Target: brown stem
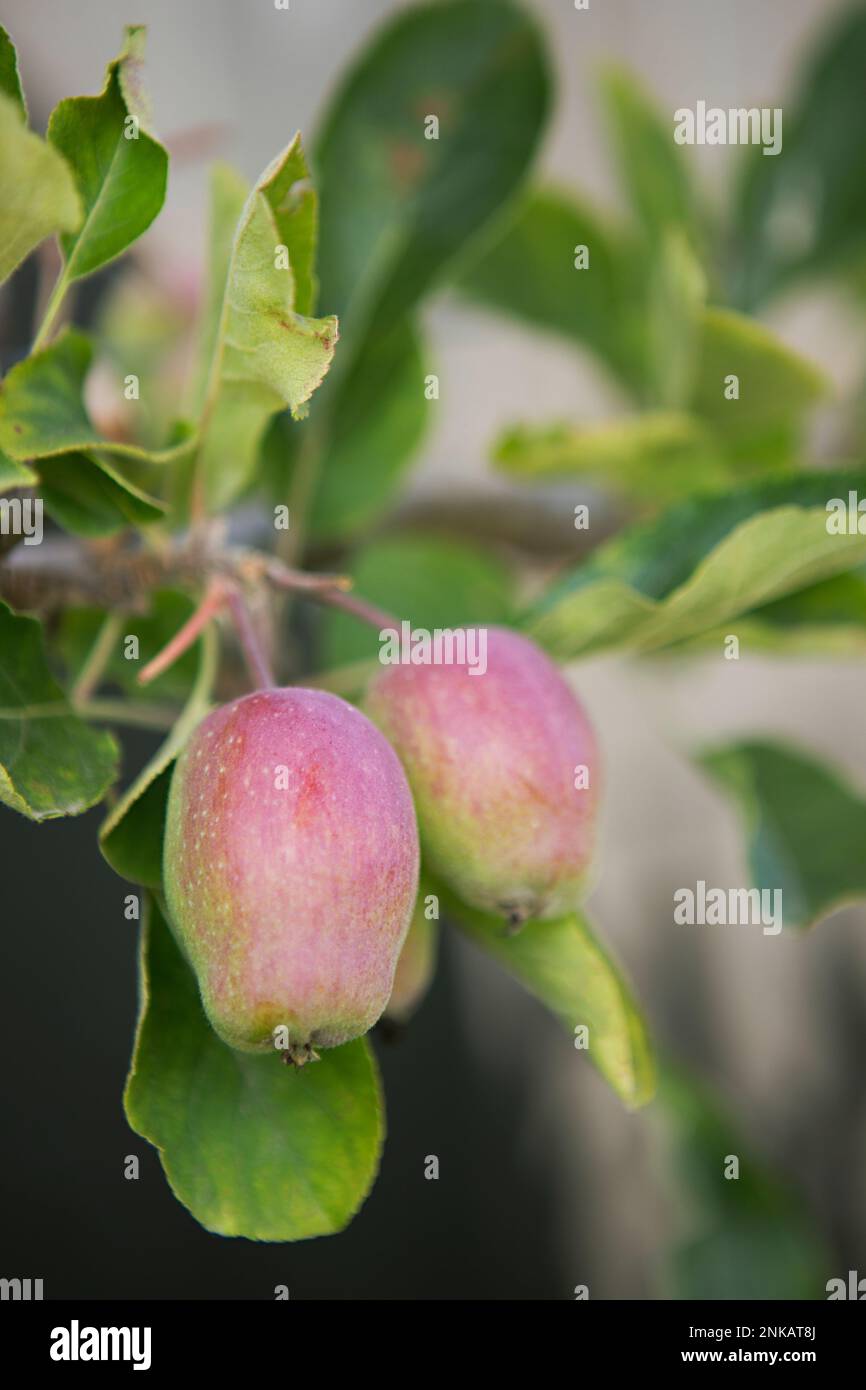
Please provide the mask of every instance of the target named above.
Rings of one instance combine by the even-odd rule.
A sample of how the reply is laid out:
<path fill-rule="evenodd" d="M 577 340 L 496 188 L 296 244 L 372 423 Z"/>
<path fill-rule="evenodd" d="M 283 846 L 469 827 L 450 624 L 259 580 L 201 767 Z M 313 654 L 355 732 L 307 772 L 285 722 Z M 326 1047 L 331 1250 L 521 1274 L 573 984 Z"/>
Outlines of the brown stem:
<path fill-rule="evenodd" d="M 38 560 L 19 550 L 10 562 L 0 565 L 0 596 L 18 610 L 48 614 L 76 606 L 96 606 L 109 611 L 141 612 L 149 592 L 168 586 L 205 588 L 205 595 L 197 610 L 166 647 L 141 670 L 137 679 L 144 685 L 157 677 L 191 646 L 206 624 L 223 607 L 230 603 L 234 620 L 251 673 L 258 684 L 273 684 L 268 660 L 261 647 L 240 592 L 245 585 L 258 586 L 264 583 L 346 612 L 378 630 L 399 627 L 397 618 L 349 592 L 353 581 L 345 575 L 311 573 L 296 569 L 263 552 L 234 548 L 220 548 L 212 533 L 198 532 L 183 542 L 158 551 L 71 547 L 68 542 L 46 543 Z"/>
<path fill-rule="evenodd" d="M 0 597 L 20 611 L 51 613 L 78 606 L 140 611 L 147 594 L 164 586 L 199 587 L 214 575 L 240 582 L 258 583 L 267 578 L 279 586 L 315 598 L 320 590 L 328 591 L 351 588 L 351 580 L 345 576 L 304 572 L 281 565 L 274 557 L 260 552 L 235 548 L 220 549 L 190 541 L 157 551 L 118 549 L 108 552 L 98 547 L 71 546 L 67 540 L 45 540 L 37 558 L 25 548 L 19 548 L 11 558 L 0 565 Z"/>
<path fill-rule="evenodd" d="M 378 631 L 390 628 L 399 630 L 400 622 L 396 617 L 357 596 L 336 590 L 330 591 L 325 590 L 316 596 L 319 602 L 339 609 L 374 627 Z"/>
<path fill-rule="evenodd" d="M 275 587 L 296 591 L 317 602 L 340 609 L 379 629 L 390 627 L 399 627 L 399 623 L 393 616 L 362 599 L 347 592 L 353 581 L 347 577 L 321 576 L 291 569 L 277 560 L 267 566 L 265 576 Z"/>

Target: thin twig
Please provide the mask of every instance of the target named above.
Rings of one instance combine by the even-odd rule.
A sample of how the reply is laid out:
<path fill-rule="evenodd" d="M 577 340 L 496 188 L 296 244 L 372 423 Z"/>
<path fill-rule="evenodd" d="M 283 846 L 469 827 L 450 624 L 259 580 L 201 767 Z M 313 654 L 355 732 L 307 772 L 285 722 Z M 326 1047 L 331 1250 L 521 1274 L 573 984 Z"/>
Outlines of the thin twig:
<path fill-rule="evenodd" d="M 120 699 L 116 700 L 97 698 L 93 698 L 74 707 L 76 714 L 85 719 L 130 726 L 148 728 L 165 731 L 173 728 L 181 714 L 180 707 L 139 703 Z"/>
<path fill-rule="evenodd" d="M 319 576 L 291 569 L 274 560 L 265 568 L 265 577 L 276 587 L 298 592 L 315 601 L 345 611 L 378 629 L 400 626 L 393 616 L 362 599 L 347 592 L 351 587 L 353 580 L 344 576 Z"/>
<path fill-rule="evenodd" d="M 81 718 L 112 723 L 166 730 L 173 727 L 181 712 L 178 708 L 154 704 L 141 704 L 121 699 L 110 699 L 94 698 L 71 705 L 67 700 L 61 700 L 0 709 L 0 722 L 55 718 L 68 718 L 71 712 Z"/>
<path fill-rule="evenodd" d="M 273 672 L 255 627 L 242 591 L 236 586 L 232 585 L 227 589 L 226 599 L 243 654 L 250 674 L 257 689 L 265 689 L 274 687 L 275 683 Z"/>
<path fill-rule="evenodd" d="M 122 627 L 122 612 L 109 612 L 101 626 L 91 649 L 70 691 L 70 698 L 73 704 L 79 704 L 85 702 L 99 686 Z"/>
<path fill-rule="evenodd" d="M 324 590 L 315 596 L 318 602 L 334 607 L 349 614 L 370 625 L 378 631 L 385 629 L 399 629 L 400 623 L 396 617 L 357 596 L 334 590 Z"/>

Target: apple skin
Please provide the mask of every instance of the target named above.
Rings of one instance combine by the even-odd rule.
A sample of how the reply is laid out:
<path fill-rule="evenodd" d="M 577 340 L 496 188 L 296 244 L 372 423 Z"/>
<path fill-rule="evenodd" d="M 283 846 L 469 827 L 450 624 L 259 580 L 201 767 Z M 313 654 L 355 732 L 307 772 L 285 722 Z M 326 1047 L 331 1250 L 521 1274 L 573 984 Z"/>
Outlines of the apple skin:
<path fill-rule="evenodd" d="M 363 707 L 396 749 L 404 765 L 415 800 L 426 869 L 446 882 L 467 904 L 502 916 L 515 929 L 529 918 L 552 916 L 572 909 L 582 896 L 593 851 L 599 767 L 596 741 L 584 709 L 555 664 L 532 641 L 508 629 L 488 628 L 486 671 L 474 675 L 463 665 L 386 665 L 370 684 Z M 587 767 L 590 785 L 576 788 L 576 768 Z"/>
<path fill-rule="evenodd" d="M 249 1053 L 272 1049 L 279 1028 L 289 1060 L 303 1062 L 318 1047 L 335 1047 L 367 1032 L 387 1006 L 397 963 L 416 900 L 419 866 L 418 834 L 412 799 L 400 761 L 383 736 L 360 711 L 330 693 L 292 687 L 257 691 L 213 711 L 194 730 L 174 770 L 169 798 L 164 843 L 164 885 L 171 926 L 197 977 L 206 1014 L 218 1035 L 230 1046 Z"/>

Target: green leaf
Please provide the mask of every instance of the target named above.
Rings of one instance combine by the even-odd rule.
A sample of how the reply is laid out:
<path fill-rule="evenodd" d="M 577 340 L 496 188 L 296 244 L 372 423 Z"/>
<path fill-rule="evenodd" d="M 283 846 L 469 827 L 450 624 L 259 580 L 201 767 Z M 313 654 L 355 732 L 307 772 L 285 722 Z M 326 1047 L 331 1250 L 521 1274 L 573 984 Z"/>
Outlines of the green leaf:
<path fill-rule="evenodd" d="M 117 776 L 118 746 L 109 733 L 91 729 L 75 714 L 47 667 L 39 623 L 33 618 L 14 615 L 6 605 L 0 603 L 0 649 L 4 655 L 0 673 L 0 799 L 15 810 L 36 821 L 78 814 L 100 801 Z"/>
<path fill-rule="evenodd" d="M 0 451 L 0 494 L 18 488 L 30 487 L 38 481 L 37 476 L 31 469 L 9 457 Z"/>
<path fill-rule="evenodd" d="M 296 495 L 297 471 L 307 465 L 310 447 L 322 464 L 309 517 L 309 529 L 318 540 L 344 541 L 373 521 L 388 503 L 426 430 L 431 404 L 425 396 L 425 362 L 417 331 L 407 319 L 370 338 L 347 372 L 334 374 L 323 386 L 314 419 L 295 430 L 285 415 L 274 420 L 264 439 L 260 467 L 273 500 L 284 503 Z"/>
<path fill-rule="evenodd" d="M 22 123 L 27 124 L 27 109 L 18 69 L 17 54 L 13 43 L 7 31 L 0 25 L 0 92 L 10 98 L 18 108 Z"/>
<path fill-rule="evenodd" d="M 232 247 L 203 414 L 202 443 L 197 465 L 210 509 L 219 510 L 227 506 L 249 483 L 268 422 L 274 414 L 288 407 L 296 419 L 305 416 L 307 402 L 329 369 L 338 335 L 335 317 L 309 319 L 296 311 L 296 281 L 304 298 L 309 299 L 309 268 L 310 202 L 306 191 L 298 192 L 298 175 L 306 168 L 298 136 L 266 169 L 247 199 Z M 286 245 L 285 236 L 299 247 L 300 268 L 282 267 L 277 248 Z"/>
<path fill-rule="evenodd" d="M 664 504 L 700 490 L 719 489 L 731 481 L 731 474 L 703 421 L 683 413 L 656 411 L 577 428 L 569 425 L 514 427 L 504 433 L 495 444 L 493 459 L 501 471 L 518 479 L 530 481 L 567 476 L 587 476 L 652 504 Z"/>
<path fill-rule="evenodd" d="M 705 752 L 698 761 L 737 802 L 743 815 L 753 882 L 760 889 L 781 889 L 783 921 L 786 927 L 809 927 L 838 908 L 866 897 L 866 800 L 833 773 L 798 751 L 762 741 L 749 741 Z"/>
<path fill-rule="evenodd" d="M 501 964 L 562 1021 L 570 1036 L 580 1024 L 589 1028 L 588 1057 L 628 1109 L 638 1108 L 651 1100 L 655 1089 L 654 1067 L 646 1029 L 635 1002 L 617 967 L 598 941 L 584 915 L 576 912 L 554 920 L 528 921 L 517 935 L 508 935 L 501 919 L 467 907 L 439 884 L 437 888 L 446 916 Z"/>
<path fill-rule="evenodd" d="M 49 145 L 28 130 L 23 122 L 19 105 L 12 97 L 0 92 L 0 284 L 4 281 L 28 254 L 47 237 L 59 231 L 70 231 L 80 224 L 82 210 L 72 174 L 64 159 Z"/>
<path fill-rule="evenodd" d="M 841 653 L 866 646 L 866 567 L 834 577 L 756 609 L 750 616 L 759 628 L 764 642 L 768 646 L 790 650 L 794 643 L 808 650 L 820 644 L 823 651 Z"/>
<path fill-rule="evenodd" d="M 64 280 L 68 282 L 86 276 L 118 256 L 148 228 L 163 207 L 169 159 L 164 148 L 148 132 L 149 116 L 141 90 L 140 74 L 146 30 L 141 26 L 127 27 L 122 54 L 108 66 L 104 90 L 98 97 L 78 97 L 62 100 L 51 115 L 47 132 L 48 141 L 65 157 L 74 174 L 85 215 L 79 230 L 65 233 L 60 239 L 65 259 Z"/>
<path fill-rule="evenodd" d="M 173 764 L 193 730 L 208 710 L 217 661 L 216 640 L 212 630 L 206 629 L 199 640 L 200 652 L 198 674 L 182 714 L 164 743 L 112 809 L 100 828 L 99 835 L 100 848 L 106 860 L 121 877 L 157 890 L 161 890 L 163 835 L 166 809 Z"/>
<path fill-rule="evenodd" d="M 499 441 L 493 457 L 504 471 L 530 477 L 586 473 L 652 502 L 664 503 L 694 492 L 717 488 L 744 476 L 791 469 L 797 434 L 805 417 L 827 388 L 819 371 L 785 346 L 769 330 L 730 310 L 697 307 L 694 291 L 684 290 L 692 308 L 680 302 L 689 323 L 674 311 L 678 293 L 668 289 L 656 306 L 656 322 L 671 320 L 665 332 L 687 347 L 691 362 L 677 370 L 666 386 L 658 380 L 652 394 L 657 398 L 684 397 L 689 411 L 646 411 L 642 415 L 580 430 L 564 426 L 512 430 Z M 651 355 L 671 364 L 677 352 L 659 339 Z M 739 399 L 725 399 L 726 380 L 733 373 L 739 378 Z M 669 244 L 670 257 L 677 260 L 676 246 Z M 688 280 L 687 256 L 682 268 Z"/>
<path fill-rule="evenodd" d="M 75 534 L 91 537 L 112 535 L 131 526 L 141 526 L 163 519 L 165 509 L 163 504 L 140 489 L 101 455 L 72 452 L 42 460 L 39 465 L 40 493 L 46 509 L 63 528 Z"/>
<path fill-rule="evenodd" d="M 387 23 L 348 74 L 336 94 L 317 142 L 315 163 L 322 200 L 319 265 L 323 297 L 344 319 L 344 331 L 357 331 L 357 317 L 381 327 L 403 318 L 452 258 L 516 189 L 532 158 L 549 107 L 548 74 L 540 34 L 524 12 L 500 0 L 447 0 L 413 7 Z M 439 118 L 438 140 L 425 138 L 426 117 Z"/>
<path fill-rule="evenodd" d="M 349 569 L 358 591 L 369 602 L 418 627 L 431 629 L 476 623 L 505 624 L 513 617 L 512 580 L 504 564 L 478 547 L 429 536 L 415 534 L 381 539 L 360 553 Z M 377 632 L 343 613 L 331 609 L 324 619 L 324 659 L 327 666 L 377 658 L 380 648 Z"/>
<path fill-rule="evenodd" d="M 698 239 L 698 216 L 685 153 L 673 138 L 673 121 L 661 113 L 653 99 L 641 89 L 632 72 L 610 67 L 602 76 L 601 90 L 612 135 L 614 151 L 625 190 L 644 233 L 653 242 L 669 229 L 679 229 Z"/>
<path fill-rule="evenodd" d="M 320 426 L 323 467 L 311 514 L 311 530 L 315 536 L 344 539 L 374 520 L 393 494 L 426 429 L 431 407 L 425 396 L 425 362 L 416 329 L 405 319 L 387 330 L 373 335 L 347 372 L 326 385 L 325 420 L 319 418 L 304 429 Z"/>
<path fill-rule="evenodd" d="M 297 314 L 310 315 L 314 309 L 318 288 L 315 273 L 318 227 L 318 198 L 312 183 L 299 136 L 289 148 L 286 158 L 272 164 L 270 178 L 264 177 L 259 186 L 271 209 L 282 244 L 286 247 L 294 289 L 293 307 Z"/>
<path fill-rule="evenodd" d="M 367 1196 L 378 1169 L 384 1125 L 381 1089 L 373 1055 L 365 1038 L 322 1053 L 321 1060 L 300 1072 L 282 1065 L 278 1056 L 252 1056 L 234 1051 L 220 1041 L 203 1016 L 195 981 L 157 910 L 152 908 L 141 937 L 141 1013 L 124 1103 L 130 1127 L 157 1147 L 172 1191 L 207 1231 L 250 1239 L 289 1242 L 343 1230 Z"/>
<path fill-rule="evenodd" d="M 853 489 L 866 492 L 866 471 L 808 473 L 752 483 L 729 493 L 697 497 L 671 508 L 651 523 L 631 528 L 595 551 L 587 562 L 557 583 L 524 614 L 523 627 L 562 659 L 615 646 L 647 651 L 694 637 L 766 602 L 862 564 L 866 555 L 866 536 L 829 534 L 827 503 Z"/>
<path fill-rule="evenodd" d="M 770 330 L 738 313 L 720 308 L 706 309 L 696 345 L 697 358 L 690 407 L 719 433 L 733 453 L 748 458 L 769 439 L 781 439 L 785 454 L 790 458 L 790 444 L 805 415 L 826 392 L 827 383 L 818 369 L 785 346 Z M 739 382 L 739 399 L 725 399 L 726 378 L 735 374 Z"/>
<path fill-rule="evenodd" d="M 317 535 L 342 539 L 377 515 L 388 501 L 421 438 L 427 416 L 421 351 L 410 319 L 416 305 L 517 189 L 532 157 L 548 108 L 548 76 L 541 42 L 534 24 L 512 4 L 493 0 L 450 0 L 413 7 L 386 25 L 338 89 L 317 142 L 315 165 L 322 198 L 319 264 L 323 300 L 339 312 L 343 342 L 335 376 L 315 408 L 303 467 L 314 475 L 312 526 Z M 437 138 L 429 138 L 428 117 L 439 120 Z"/>
<path fill-rule="evenodd" d="M 485 240 L 480 256 L 465 268 L 457 281 L 458 291 L 468 298 L 497 311 L 507 313 L 539 329 L 558 334 L 596 354 L 619 381 L 636 394 L 642 392 L 645 383 L 646 355 L 643 324 L 634 307 L 643 276 L 637 249 L 589 207 L 571 196 L 547 190 L 525 194 L 510 217 Z M 575 269 L 576 249 L 586 246 L 590 259 L 586 269 Z"/>
<path fill-rule="evenodd" d="M 780 154 L 768 158 L 757 145 L 744 151 L 736 220 L 733 230 L 732 288 L 735 301 L 748 308 L 762 302 L 802 276 L 861 272 L 866 261 L 866 149 L 862 137 L 864 118 L 864 69 L 866 65 L 866 10 L 856 5 L 834 16 L 819 44 L 810 48 L 807 62 L 796 83 L 797 92 L 778 104 L 784 108 L 783 145 Z"/>
<path fill-rule="evenodd" d="M 861 657 L 866 651 L 866 568 L 835 576 L 758 607 L 736 621 L 741 651 L 758 651 L 787 656 L 798 655 L 837 657 Z M 694 641 L 695 648 L 713 646 L 717 650 L 722 646 L 725 633 L 719 629 L 703 634 Z"/>
<path fill-rule="evenodd" d="M 219 162 L 212 167 L 210 174 L 210 194 L 208 260 L 204 311 L 202 320 L 197 383 L 195 391 L 196 411 L 200 411 L 205 399 L 208 380 L 218 340 L 227 280 L 235 232 L 249 193 L 247 182 L 229 165 Z"/>
<path fill-rule="evenodd" d="M 86 411 L 83 396 L 84 382 L 92 360 L 93 350 L 89 338 L 75 330 L 66 330 L 53 344 L 23 360 L 10 370 L 0 386 L 0 447 L 15 460 L 43 459 L 76 452 L 100 451 L 123 458 L 152 463 L 167 463 L 180 458 L 194 447 L 194 440 L 188 439 L 168 449 L 149 451 L 135 445 L 100 438 Z"/>
<path fill-rule="evenodd" d="M 650 255 L 645 293 L 645 305 L 639 308 L 646 325 L 646 364 L 647 398 L 653 404 L 670 409 L 688 409 L 696 368 L 696 347 L 700 340 L 706 293 L 705 276 L 684 234 L 673 229 L 666 229 Z"/>

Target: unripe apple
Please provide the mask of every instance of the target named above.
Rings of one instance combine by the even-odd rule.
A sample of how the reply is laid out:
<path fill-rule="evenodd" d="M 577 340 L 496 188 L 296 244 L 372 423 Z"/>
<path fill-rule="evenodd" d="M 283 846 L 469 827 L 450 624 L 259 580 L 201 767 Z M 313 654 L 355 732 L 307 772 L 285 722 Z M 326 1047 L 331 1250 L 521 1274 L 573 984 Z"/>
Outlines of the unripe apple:
<path fill-rule="evenodd" d="M 386 1007 L 416 898 L 419 863 L 418 835 L 411 795 L 397 756 L 380 733 L 360 711 L 327 692 L 289 688 L 258 691 L 215 710 L 196 728 L 177 763 L 170 790 L 164 848 L 165 893 L 173 929 L 197 977 L 205 1010 L 217 1034 L 233 1048 L 253 1052 L 282 1046 L 286 1060 L 303 1063 L 317 1047 L 335 1047 L 368 1031 Z"/>
<path fill-rule="evenodd" d="M 598 768 L 595 740 L 585 712 L 554 663 L 530 640 L 506 629 L 487 628 L 486 669 L 456 664 L 397 664 L 386 666 L 371 684 L 364 706 L 400 754 L 415 798 L 425 862 L 470 905 L 502 915 L 515 930 L 527 918 L 554 915 L 572 908 L 580 897 L 592 852 Z"/>
<path fill-rule="evenodd" d="M 438 942 L 438 921 L 427 916 L 425 895 L 419 897 L 397 964 L 392 991 L 383 1017 L 396 1025 L 404 1025 L 415 1012 L 430 986 L 435 970 Z"/>

